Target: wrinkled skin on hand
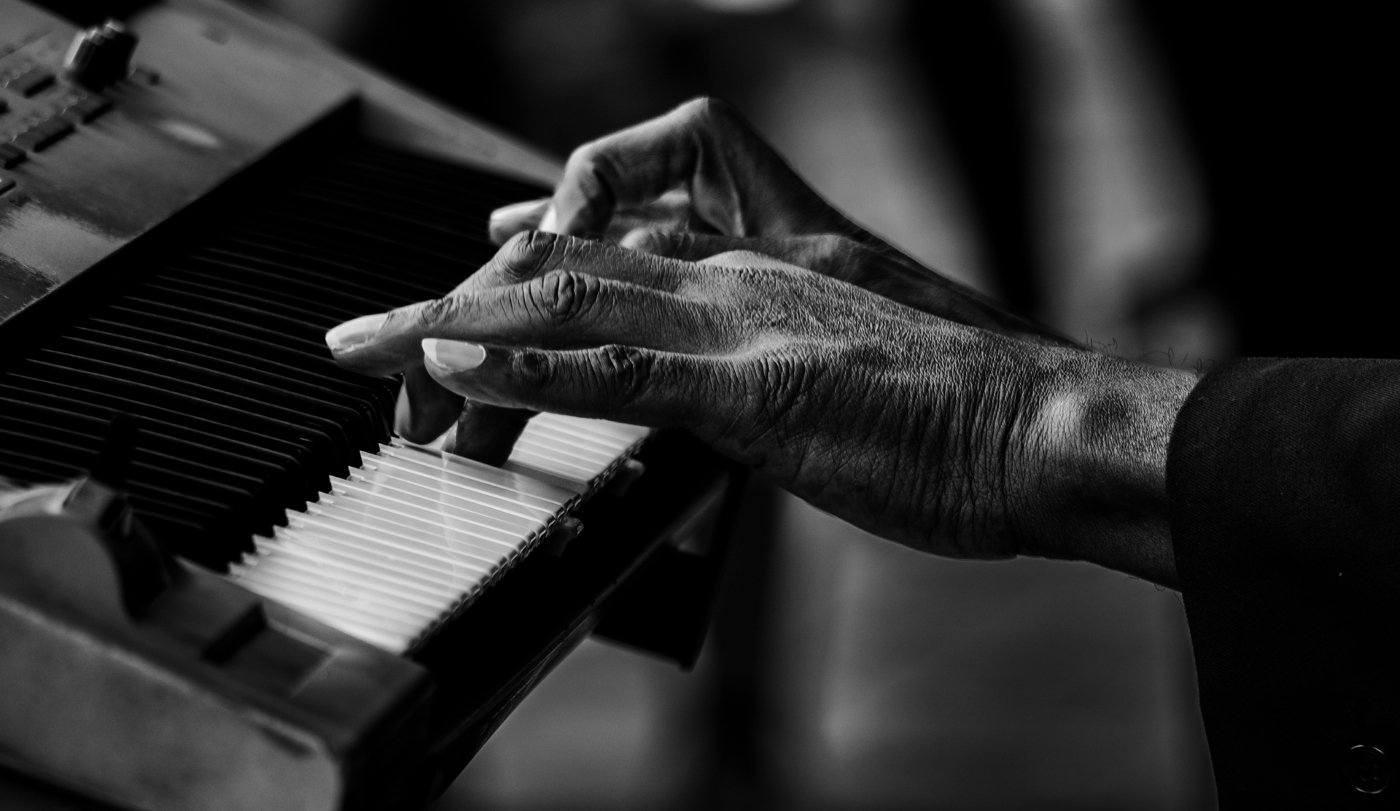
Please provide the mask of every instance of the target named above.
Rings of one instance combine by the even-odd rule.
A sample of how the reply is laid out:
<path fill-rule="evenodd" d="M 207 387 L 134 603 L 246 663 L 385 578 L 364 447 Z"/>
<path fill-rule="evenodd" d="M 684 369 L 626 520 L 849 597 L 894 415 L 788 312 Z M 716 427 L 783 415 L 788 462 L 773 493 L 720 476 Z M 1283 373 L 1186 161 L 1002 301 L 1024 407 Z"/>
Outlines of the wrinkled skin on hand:
<path fill-rule="evenodd" d="M 1085 498 L 1076 480 L 1062 476 L 1046 480 L 1045 471 L 1062 463 L 1057 412 L 1080 407 L 1075 400 L 1087 381 L 1129 381 L 1141 367 L 1076 349 L 1028 342 L 938 318 L 841 281 L 755 253 L 729 252 L 698 263 L 658 257 L 592 241 L 534 232 L 515 238 L 476 276 L 474 285 L 445 298 L 392 311 L 373 337 L 336 355 L 342 364 L 372 374 L 385 374 L 422 364 L 424 337 L 484 345 L 485 359 L 471 369 L 426 364 L 437 384 L 474 402 L 515 409 L 545 410 L 685 429 L 731 457 L 760 469 L 792 492 L 859 526 L 923 550 L 959 557 L 1003 557 L 1029 552 L 1045 555 L 1056 539 L 1045 536 L 1043 516 L 1063 511 L 1062 501 Z"/>
<path fill-rule="evenodd" d="M 1021 553 L 1089 560 L 1170 585 L 1175 578 L 1166 513 L 1164 473 L 1167 438 L 1194 376 L 1090 353 L 921 265 L 858 226 L 824 201 L 726 104 L 698 99 L 664 116 L 578 148 L 551 198 L 506 207 L 492 215 L 491 238 L 507 244 L 493 260 L 444 298 L 391 312 L 377 333 L 349 348 L 327 336 L 339 361 L 369 374 L 405 373 L 395 428 L 410 441 L 431 441 L 457 423 L 448 449 L 486 462 L 503 462 L 529 415 L 545 410 L 687 429 L 723 452 L 761 469 L 794 493 L 864 528 L 923 550 L 961 557 L 1003 557 Z M 475 368 L 454 370 L 424 359 L 423 338 L 484 344 L 486 357 Z M 554 237 L 538 230 L 607 240 Z"/>
<path fill-rule="evenodd" d="M 583 145 L 572 153 L 552 199 L 500 209 L 491 219 L 490 236 L 498 245 L 521 231 L 539 229 L 566 234 L 602 236 L 630 248 L 696 261 L 728 251 L 748 250 L 838 278 L 920 310 L 964 323 L 1044 341 L 1069 343 L 1040 326 L 1007 311 L 988 298 L 931 270 L 856 224 L 811 189 L 731 105 L 718 99 L 703 98 L 690 101 L 665 115 Z"/>
<path fill-rule="evenodd" d="M 927 313 L 1044 343 L 1069 344 L 1047 330 L 1005 310 L 984 296 L 921 265 L 848 219 L 812 190 L 728 103 L 712 99 L 696 99 L 663 116 L 581 146 L 573 152 L 552 198 L 505 207 L 493 214 L 489 232 L 498 245 L 518 233 L 539 228 L 565 234 L 602 235 L 629 248 L 670 257 L 697 261 L 734 250 L 755 252 L 856 285 Z M 424 368 L 406 368 L 396 415 L 396 430 L 411 441 L 430 442 L 456 424 L 447 446 L 451 451 L 492 463 L 503 462 L 532 411 L 506 411 L 464 399 L 434 384 Z M 470 277 L 459 290 L 476 285 Z"/>

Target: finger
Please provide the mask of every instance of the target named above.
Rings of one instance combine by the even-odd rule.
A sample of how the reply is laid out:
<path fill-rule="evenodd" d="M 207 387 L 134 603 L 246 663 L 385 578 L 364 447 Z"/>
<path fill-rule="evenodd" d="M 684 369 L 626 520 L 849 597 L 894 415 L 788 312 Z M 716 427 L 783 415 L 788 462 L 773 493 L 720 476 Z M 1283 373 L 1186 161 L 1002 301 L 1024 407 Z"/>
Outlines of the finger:
<path fill-rule="evenodd" d="M 714 345 L 723 337 L 713 334 L 712 321 L 700 313 L 701 303 L 680 296 L 572 271 L 555 271 L 522 284 L 464 293 L 391 311 L 371 341 L 336 355 L 338 362 L 367 374 L 384 375 L 410 367 L 419 359 L 422 338 L 443 338 L 471 342 L 562 348 L 593 346 L 621 342 L 674 351 L 689 351 Z"/>
<path fill-rule="evenodd" d="M 585 310 L 591 302 L 587 297 L 572 298 L 574 292 L 589 293 L 589 286 L 570 283 L 579 279 L 574 271 L 557 271 L 575 277 L 545 281 L 540 280 L 560 268 L 582 268 L 616 286 L 620 280 L 648 288 L 675 289 L 681 285 L 682 267 L 602 243 L 529 231 L 510 240 L 488 264 L 444 298 L 420 302 L 383 313 L 363 316 L 341 324 L 325 333 L 325 341 L 338 362 L 368 374 L 390 374 L 410 368 L 420 356 L 417 341 L 423 337 L 453 337 L 486 341 L 490 335 L 455 334 L 451 330 L 469 328 L 471 319 L 484 313 L 493 316 L 492 324 L 501 325 L 516 320 L 551 316 L 560 323 Z M 535 283 L 532 289 L 507 295 L 499 291 L 523 283 Z M 538 312 L 530 313 L 522 304 L 538 304 Z M 491 314 L 490 306 L 508 308 Z"/>
<path fill-rule="evenodd" d="M 499 246 L 515 234 L 530 230 L 539 229 L 542 220 L 550 209 L 551 199 L 549 197 L 512 204 L 494 210 L 489 217 L 488 227 L 489 239 Z"/>
<path fill-rule="evenodd" d="M 499 406 L 617 420 L 651 426 L 691 426 L 703 415 L 720 418 L 714 401 L 725 401 L 719 366 L 707 358 L 615 344 L 579 350 L 551 350 L 489 346 L 446 340 L 424 339 L 423 346 L 426 368 L 440 384 L 474 401 Z"/>
<path fill-rule="evenodd" d="M 501 408 L 493 405 L 466 400 L 461 410 L 452 440 L 443 447 L 448 452 L 471 458 L 484 463 L 499 466 L 508 459 L 515 443 L 523 431 L 528 421 L 537 412 L 526 410 Z M 442 391 L 448 391 L 434 382 Z"/>
<path fill-rule="evenodd" d="M 560 233 L 604 233 L 615 211 L 647 204 L 680 186 L 689 192 L 693 212 L 717 232 L 739 235 L 765 232 L 790 233 L 800 226 L 813 227 L 837 216 L 731 106 L 717 100 L 698 98 L 656 118 L 581 146 L 571 154 L 553 200 Z"/>
<path fill-rule="evenodd" d="M 434 441 L 452 426 L 462 409 L 462 397 L 443 388 L 432 378 L 420 362 L 406 369 L 396 405 L 395 420 L 395 432 L 409 442 L 426 443 Z"/>
<path fill-rule="evenodd" d="M 454 293 L 517 284 L 562 269 L 578 270 L 597 276 L 673 292 L 683 283 L 684 274 L 674 264 L 661 262 L 626 251 L 604 242 L 531 230 L 514 236 L 479 270 L 457 287 Z"/>

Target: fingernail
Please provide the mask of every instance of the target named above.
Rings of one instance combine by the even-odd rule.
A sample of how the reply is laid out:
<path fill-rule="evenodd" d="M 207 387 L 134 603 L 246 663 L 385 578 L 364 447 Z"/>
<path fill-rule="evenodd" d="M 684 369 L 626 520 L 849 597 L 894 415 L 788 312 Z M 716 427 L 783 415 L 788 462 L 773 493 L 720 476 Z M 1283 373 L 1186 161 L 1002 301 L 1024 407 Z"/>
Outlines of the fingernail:
<path fill-rule="evenodd" d="M 326 345 L 334 352 L 343 352 L 365 344 L 374 338 L 387 319 L 387 314 L 381 313 L 359 317 L 341 324 L 328 331 L 325 336 Z"/>
<path fill-rule="evenodd" d="M 502 220 L 536 219 L 550 203 L 549 198 L 539 200 L 527 201 L 508 205 L 495 209 L 490 215 L 489 221 L 493 224 Z"/>
<path fill-rule="evenodd" d="M 432 363 L 449 371 L 466 371 L 477 368 L 483 361 L 486 353 L 483 347 L 477 344 L 443 339 L 426 338 L 421 341 L 425 357 Z"/>
<path fill-rule="evenodd" d="M 558 218 L 554 206 L 550 204 L 544 214 L 539 223 L 538 230 L 553 233 L 559 233 L 558 226 Z"/>

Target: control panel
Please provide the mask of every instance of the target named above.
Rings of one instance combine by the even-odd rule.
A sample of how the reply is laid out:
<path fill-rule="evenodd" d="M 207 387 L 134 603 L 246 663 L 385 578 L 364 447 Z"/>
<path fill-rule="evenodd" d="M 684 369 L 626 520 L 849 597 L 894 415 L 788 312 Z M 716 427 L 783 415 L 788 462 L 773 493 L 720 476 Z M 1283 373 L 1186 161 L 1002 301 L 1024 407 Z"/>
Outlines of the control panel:
<path fill-rule="evenodd" d="M 79 82 L 78 76 L 52 36 L 32 35 L 26 40 L 0 42 L 0 170 L 13 169 L 34 154 L 47 150 L 109 112 L 114 104 L 101 90 L 131 75 L 130 55 L 134 50 L 135 37 L 114 21 L 112 28 L 121 30 L 131 47 L 125 60 L 97 59 L 110 65 L 101 81 Z M 91 54 L 92 45 L 82 47 L 104 28 L 76 34 L 69 51 Z M 0 181 L 1 194 L 13 192 L 18 185 L 12 177 Z M 152 83 L 158 82 L 158 74 L 142 70 L 143 80 Z M 93 61 L 90 57 L 79 64 L 86 65 Z"/>
<path fill-rule="evenodd" d="M 225 26 L 176 7 L 154 6 L 129 19 L 81 30 L 20 0 L 0 0 L 0 323 L 114 253 L 355 98 L 354 86 L 282 45 L 260 37 L 256 31 Z"/>

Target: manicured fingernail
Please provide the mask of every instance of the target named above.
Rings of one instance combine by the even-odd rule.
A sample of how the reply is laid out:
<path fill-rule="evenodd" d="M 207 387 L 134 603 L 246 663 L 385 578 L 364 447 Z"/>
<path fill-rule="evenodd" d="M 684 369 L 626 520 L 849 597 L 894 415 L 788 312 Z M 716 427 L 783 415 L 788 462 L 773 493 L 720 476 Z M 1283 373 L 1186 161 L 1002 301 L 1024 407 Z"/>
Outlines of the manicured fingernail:
<path fill-rule="evenodd" d="M 474 369 L 482 363 L 486 354 L 483 347 L 472 343 L 442 339 L 426 338 L 421 341 L 425 357 L 432 363 L 449 371 L 466 371 Z"/>
<path fill-rule="evenodd" d="M 507 205 L 494 210 L 490 215 L 490 220 L 492 224 L 505 220 L 518 220 L 523 219 L 534 220 L 539 218 L 550 203 L 549 198 L 539 200 L 529 201 Z"/>
<path fill-rule="evenodd" d="M 553 233 L 559 233 L 558 228 L 558 218 L 554 206 L 550 204 L 544 214 L 539 223 L 538 230 Z"/>
<path fill-rule="evenodd" d="M 326 333 L 325 340 L 329 348 L 334 352 L 342 352 L 350 350 L 367 343 L 374 338 L 387 319 L 387 314 L 382 313 L 359 317 L 338 325 Z"/>

